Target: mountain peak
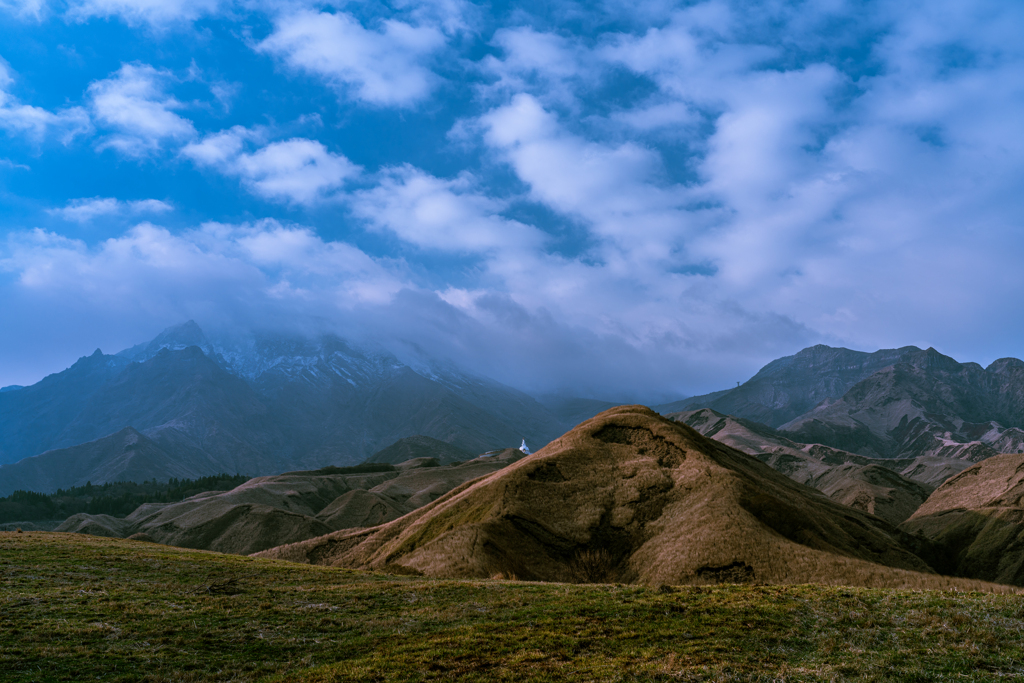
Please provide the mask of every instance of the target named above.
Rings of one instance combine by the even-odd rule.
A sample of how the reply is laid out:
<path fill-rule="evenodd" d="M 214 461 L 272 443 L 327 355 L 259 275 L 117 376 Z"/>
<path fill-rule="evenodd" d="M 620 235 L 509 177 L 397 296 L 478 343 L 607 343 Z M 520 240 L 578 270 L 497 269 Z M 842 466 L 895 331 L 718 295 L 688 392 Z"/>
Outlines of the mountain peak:
<path fill-rule="evenodd" d="M 1014 371 L 1024 370 L 1024 362 L 1016 358 L 1009 357 L 997 359 L 986 368 L 986 371 L 999 374 L 1007 374 Z"/>
<path fill-rule="evenodd" d="M 924 370 L 954 372 L 960 371 L 963 367 L 958 361 L 937 351 L 933 346 L 927 349 L 910 355 L 906 357 L 905 362 L 913 366 Z"/>
<path fill-rule="evenodd" d="M 184 323 L 166 328 L 151 341 L 142 343 L 120 352 L 116 355 L 135 361 L 144 361 L 153 357 L 163 349 L 179 350 L 191 347 L 199 347 L 205 353 L 212 352 L 212 347 L 199 325 L 193 320 L 189 320 Z"/>

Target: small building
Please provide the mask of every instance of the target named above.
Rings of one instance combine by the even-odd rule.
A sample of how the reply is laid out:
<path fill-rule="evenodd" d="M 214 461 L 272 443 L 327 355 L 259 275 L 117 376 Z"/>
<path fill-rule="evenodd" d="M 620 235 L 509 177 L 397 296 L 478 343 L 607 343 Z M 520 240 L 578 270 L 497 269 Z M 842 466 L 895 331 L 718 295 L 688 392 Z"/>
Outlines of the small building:
<path fill-rule="evenodd" d="M 529 455 L 531 452 L 525 442 L 525 438 L 524 440 L 523 438 L 521 446 L 520 445 L 519 450 L 525 454 Z"/>

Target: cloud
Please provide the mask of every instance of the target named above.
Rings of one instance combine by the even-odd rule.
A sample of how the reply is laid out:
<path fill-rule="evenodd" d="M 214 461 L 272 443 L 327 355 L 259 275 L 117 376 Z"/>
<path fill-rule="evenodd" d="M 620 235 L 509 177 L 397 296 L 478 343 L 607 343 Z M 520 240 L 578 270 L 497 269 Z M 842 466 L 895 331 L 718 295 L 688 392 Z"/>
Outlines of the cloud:
<path fill-rule="evenodd" d="M 804 333 L 796 326 L 772 317 L 731 313 L 733 324 L 715 331 L 718 346 L 712 355 L 681 334 L 680 321 L 684 316 L 668 300 L 637 296 L 641 291 L 629 274 L 610 274 L 604 267 L 519 251 L 497 261 L 492 274 L 509 278 L 510 285 L 477 290 L 448 287 L 436 291 L 416 284 L 404 261 L 372 256 L 347 242 L 325 240 L 306 227 L 265 220 L 246 224 L 209 223 L 177 234 L 148 222 L 94 245 L 42 230 L 13 233 L 0 246 L 0 271 L 13 279 L 2 287 L 8 311 L 46 310 L 53 315 L 33 317 L 19 337 L 51 334 L 70 320 L 96 327 L 100 338 L 119 330 L 119 338 L 138 341 L 138 330 L 192 317 L 202 324 L 259 329 L 329 329 L 357 339 L 369 337 L 395 350 L 455 361 L 460 366 L 530 390 L 573 389 L 607 396 L 616 389 L 631 397 L 667 393 L 683 379 L 707 381 L 735 358 L 734 342 L 756 328 L 764 345 L 785 346 Z M 651 352 L 669 343 L 676 349 L 667 354 Z M 679 289 L 674 283 L 655 295 Z M 720 310 L 703 313 L 721 319 Z"/>
<path fill-rule="evenodd" d="M 71 107 L 54 112 L 22 103 L 7 90 L 14 84 L 14 76 L 8 64 L 0 57 L 0 128 L 13 136 L 23 136 L 36 144 L 41 143 L 48 135 L 55 135 L 65 146 L 75 137 L 89 131 L 91 127 L 88 113 L 80 107 Z"/>
<path fill-rule="evenodd" d="M 206 137 L 183 148 L 181 154 L 201 166 L 211 167 L 227 175 L 238 177 L 250 192 L 266 199 L 301 204 L 311 204 L 321 200 L 340 188 L 346 181 L 359 175 L 361 169 L 342 155 L 331 153 L 321 142 L 304 138 L 295 138 L 266 144 L 250 153 L 245 151 L 246 143 L 263 141 L 263 132 L 236 127 Z"/>
<path fill-rule="evenodd" d="M 46 12 L 47 8 L 46 0 L 0 0 L 0 11 L 5 11 L 21 19 L 29 19 L 40 20 Z"/>
<path fill-rule="evenodd" d="M 520 179 L 528 185 L 532 198 L 559 213 L 576 220 L 584 221 L 593 236 L 608 247 L 601 250 L 600 257 L 636 267 L 655 262 L 671 264 L 691 226 L 700 219 L 700 215 L 688 215 L 680 209 L 691 198 L 686 189 L 659 181 L 663 173 L 662 161 L 657 152 L 632 142 L 609 144 L 586 140 L 563 129 L 556 115 L 546 110 L 531 95 L 519 94 L 506 106 L 495 109 L 480 118 L 485 142 L 507 161 Z"/>
<path fill-rule="evenodd" d="M 135 63 L 99 82 L 124 97 L 100 112 L 97 84 L 86 96 L 104 144 L 137 156 L 168 149 L 200 169 L 234 178 L 244 192 L 306 212 L 310 228 L 208 225 L 188 233 L 123 234 L 109 249 L 180 255 L 182 275 L 124 255 L 125 277 L 159 302 L 152 310 L 286 322 L 285 310 L 346 329 L 376 329 L 397 343 L 410 340 L 521 386 L 701 391 L 741 381 L 764 362 L 816 341 L 869 349 L 917 342 L 975 361 L 1010 354 L 1024 327 L 1012 314 L 1024 290 L 1020 218 L 1024 213 L 1024 46 L 1019 39 L 1024 7 L 998 0 L 891 3 L 734 1 L 561 3 L 542 9 L 517 3 L 492 11 L 456 1 L 398 3 L 237 5 L 221 26 L 269 25 L 248 60 L 216 76 L 242 82 L 246 102 L 230 109 L 231 122 L 204 127 L 209 118 L 225 116 L 230 93 L 189 109 L 174 94 L 200 86 L 199 63 L 188 78 Z M 46 268 L 61 270 L 79 247 L 36 247 L 36 265 L 10 265 L 3 311 L 19 299 L 38 318 Z M 22 102 L 6 76 L 0 120 L 13 137 L 49 140 L 64 131 L 51 113 Z M 318 236 L 359 229 L 365 252 Z M 363 281 L 368 289 L 344 312 L 335 305 L 336 291 L 356 292 Z M 278 62 L 289 77 L 256 83 L 268 58 Z M 105 245 L 84 245 L 76 263 L 100 263 Z M 170 5 L 169 14 L 197 17 L 214 5 Z M 116 317 L 98 292 L 87 309 L 108 321 Z M 335 89 L 343 106 L 323 106 L 322 82 Z M 151 163 L 153 185 L 181 181 Z M 52 165 L 4 153 L 37 172 Z M 178 47 L 162 42 L 167 59 L 181 61 Z M 119 202 L 118 219 L 141 216 Z M 205 289 L 191 290 L 186 273 L 194 273 Z M 149 276 L 164 272 L 166 293 Z"/>
<path fill-rule="evenodd" d="M 85 223 L 102 216 L 152 214 L 163 213 L 173 210 L 173 206 L 163 201 L 155 199 L 134 200 L 125 202 L 114 198 L 95 198 L 83 198 L 70 200 L 66 206 L 62 208 L 48 210 L 50 214 L 56 215 L 67 221 Z"/>
<path fill-rule="evenodd" d="M 118 17 L 130 26 L 146 25 L 160 27 L 170 24 L 191 22 L 203 16 L 216 13 L 221 5 L 220 0 L 70 0 L 67 11 L 67 17 L 73 20 L 83 22 L 93 17 L 109 18 Z"/>
<path fill-rule="evenodd" d="M 437 178 L 411 166 L 405 166 L 382 171 L 376 187 L 355 193 L 350 201 L 356 215 L 368 220 L 371 229 L 391 232 L 404 241 L 421 248 L 459 253 L 484 253 L 503 250 L 537 249 L 546 237 L 539 229 L 502 217 L 501 212 L 507 207 L 501 202 L 474 191 L 475 180 L 467 173 L 453 180 Z"/>
<path fill-rule="evenodd" d="M 379 263 L 349 243 L 324 241 L 307 228 L 266 220 L 251 224 L 205 224 L 197 229 L 177 234 L 150 223 L 139 224 L 119 237 L 108 239 L 92 247 L 81 241 L 38 229 L 9 235 L 5 248 L 0 254 L 0 270 L 15 274 L 21 293 L 80 305 L 104 315 L 130 313 L 186 316 L 216 310 L 251 324 L 266 314 L 281 318 L 291 314 L 321 315 L 367 303 L 378 304 L 388 301 L 402 286 L 402 279 L 387 262 Z"/>
<path fill-rule="evenodd" d="M 257 50 L 282 58 L 289 67 L 324 79 L 343 95 L 367 104 L 382 106 L 410 107 L 428 97 L 439 79 L 425 64 L 445 45 L 445 38 L 442 31 L 431 26 L 416 26 L 394 19 L 382 20 L 379 31 L 367 29 L 351 14 L 303 10 L 282 16 L 276 20 L 273 33 L 257 46 Z"/>
<path fill-rule="evenodd" d="M 100 142 L 99 149 L 111 148 L 126 156 L 142 157 L 160 150 L 165 143 L 178 143 L 189 140 L 197 134 L 192 122 L 178 115 L 175 110 L 183 109 L 185 105 L 166 93 L 167 86 L 176 79 L 171 72 L 140 63 L 124 64 L 112 77 L 91 83 L 88 88 L 91 109 L 98 125 L 114 131 Z"/>
<path fill-rule="evenodd" d="M 502 28 L 496 31 L 491 42 L 502 50 L 503 59 L 489 54 L 479 62 L 479 68 L 487 75 L 496 80 L 482 89 L 489 98 L 518 93 L 529 93 L 542 101 L 574 106 L 577 91 L 596 84 L 603 66 L 600 60 L 574 40 L 555 33 L 537 31 L 531 27 L 526 26 L 514 28 Z"/>

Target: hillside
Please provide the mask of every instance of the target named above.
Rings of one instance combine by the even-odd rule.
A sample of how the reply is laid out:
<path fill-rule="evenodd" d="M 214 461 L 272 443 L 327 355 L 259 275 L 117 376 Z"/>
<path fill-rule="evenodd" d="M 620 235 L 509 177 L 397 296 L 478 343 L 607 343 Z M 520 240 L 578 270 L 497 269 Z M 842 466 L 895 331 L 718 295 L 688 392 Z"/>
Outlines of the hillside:
<path fill-rule="evenodd" d="M 1002 358 L 983 368 L 975 363 L 960 363 L 932 349 L 922 350 L 913 346 L 867 353 L 818 345 L 769 363 L 748 381 L 737 387 L 660 406 L 661 413 L 689 412 L 703 408 L 772 427 L 796 443 L 818 444 L 872 458 L 905 459 L 924 458 L 918 462 L 920 475 L 932 483 L 942 480 L 924 472 L 941 461 L 960 460 L 973 463 L 1001 452 L 1024 452 L 1024 362 L 1013 358 Z M 956 469 L 942 466 L 948 476 Z"/>
<path fill-rule="evenodd" d="M 903 361 L 874 374 L 858 383 L 836 401 L 825 403 L 779 428 L 796 441 L 823 443 L 873 457 L 892 458 L 938 457 L 977 462 L 998 453 L 1024 451 L 1024 379 L 1024 363 L 1013 359 L 999 360 L 986 369 L 974 363 L 962 364 L 931 349 L 908 355 Z"/>
<path fill-rule="evenodd" d="M 42 666 L 51 680 L 145 680 L 151 683 L 278 680 L 308 683 L 332 681 L 445 681 L 770 680 L 876 680 L 1011 679 L 1022 674 L 1020 596 L 981 593 L 901 591 L 812 586 L 768 586 L 656 587 L 519 583 L 510 581 L 449 581 L 359 572 L 179 549 L 147 543 L 68 534 L 0 533 L 0 562 L 5 582 L 0 597 L 3 679 L 12 683 L 38 682 Z"/>
<path fill-rule="evenodd" d="M 823 401 L 838 399 L 856 384 L 875 373 L 921 350 L 911 346 L 895 349 L 885 349 L 870 353 L 817 345 L 802 350 L 796 354 L 777 359 L 766 365 L 750 379 L 737 387 L 702 396 L 698 396 L 661 407 L 661 412 L 679 412 L 708 407 L 718 412 L 755 421 L 776 428 L 806 413 Z"/>
<path fill-rule="evenodd" d="M 396 464 L 419 458 L 434 458 L 441 464 L 450 464 L 457 461 L 464 461 L 476 457 L 468 451 L 463 450 L 442 441 L 421 435 L 416 435 L 399 440 L 374 454 L 367 459 L 366 463 L 383 463 Z"/>
<path fill-rule="evenodd" d="M 907 532 L 923 536 L 934 545 L 929 560 L 939 571 L 956 576 L 970 576 L 1012 585 L 1024 585 L 1024 454 L 1002 454 L 985 460 L 943 483 L 902 527 Z"/>
<path fill-rule="evenodd" d="M 173 457 L 154 442 L 131 427 L 127 427 L 117 432 L 96 440 L 68 448 L 54 450 L 16 463 L 0 467 L 0 496 L 7 496 L 17 490 L 48 492 L 84 485 L 89 482 L 96 483 L 123 481 L 148 481 L 154 478 L 163 481 L 173 478 L 193 478 L 196 472 L 206 471 L 213 466 L 209 459 L 200 456 L 198 461 L 185 457 Z"/>
<path fill-rule="evenodd" d="M 394 468 L 386 465 L 351 468 L 355 473 L 338 468 L 254 478 L 229 491 L 201 493 L 179 502 L 144 504 L 123 519 L 107 515 L 77 514 L 67 519 L 56 531 L 125 538 L 140 535 L 148 540 L 174 546 L 246 555 L 286 543 L 316 537 L 336 530 L 370 526 L 393 520 L 432 501 L 465 482 L 496 471 L 523 454 L 515 451 L 498 457 L 480 458 L 455 466 L 438 466 L 436 461 L 414 460 Z"/>
<path fill-rule="evenodd" d="M 899 544 L 900 532 L 880 519 L 837 503 L 781 475 L 754 458 L 709 439 L 642 406 L 623 406 L 603 413 L 505 470 L 457 489 L 433 503 L 388 524 L 357 532 L 341 532 L 263 552 L 259 556 L 328 565 L 423 573 L 428 576 L 465 578 L 510 575 L 533 580 L 562 581 L 581 576 L 586 580 L 659 584 L 735 582 L 802 583 L 934 587 L 955 585 L 956 581 L 933 575 L 927 565 Z"/>
<path fill-rule="evenodd" d="M 723 415 L 709 409 L 699 409 L 665 416 L 692 427 L 702 434 L 757 458 L 795 481 L 817 489 L 838 502 L 878 516 L 893 524 L 902 523 L 921 505 L 942 479 L 962 470 L 971 464 L 957 459 L 934 458 L 909 460 L 887 459 L 873 459 L 818 444 L 803 444 L 791 440 L 783 433 L 755 422 Z"/>

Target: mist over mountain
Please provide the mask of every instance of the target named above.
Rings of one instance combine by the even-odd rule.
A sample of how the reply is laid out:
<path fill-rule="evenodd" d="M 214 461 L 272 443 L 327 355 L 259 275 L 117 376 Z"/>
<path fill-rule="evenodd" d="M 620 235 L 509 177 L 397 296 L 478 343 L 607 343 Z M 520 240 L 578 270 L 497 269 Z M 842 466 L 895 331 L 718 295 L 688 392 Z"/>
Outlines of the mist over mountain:
<path fill-rule="evenodd" d="M 360 349 L 333 335 L 316 338 L 257 336 L 212 342 L 193 321 L 165 331 L 153 340 L 110 356 L 98 351 L 35 385 L 0 395 L 0 489 L 8 493 L 14 486 L 45 491 L 90 477 L 95 482 L 131 476 L 129 470 L 115 465 L 122 456 L 118 444 L 101 441 L 91 446 L 95 469 L 76 468 L 73 482 L 62 475 L 41 475 L 47 464 L 63 462 L 74 454 L 62 453 L 29 458 L 56 449 L 66 449 L 132 428 L 177 462 L 174 473 L 159 476 L 195 477 L 216 473 L 272 474 L 291 469 L 354 464 L 402 438 L 417 435 L 429 436 L 470 454 L 517 445 L 524 439 L 537 448 L 564 431 L 562 422 L 529 396 L 493 381 L 465 374 L 449 367 L 424 363 L 414 369 L 385 351 Z"/>

